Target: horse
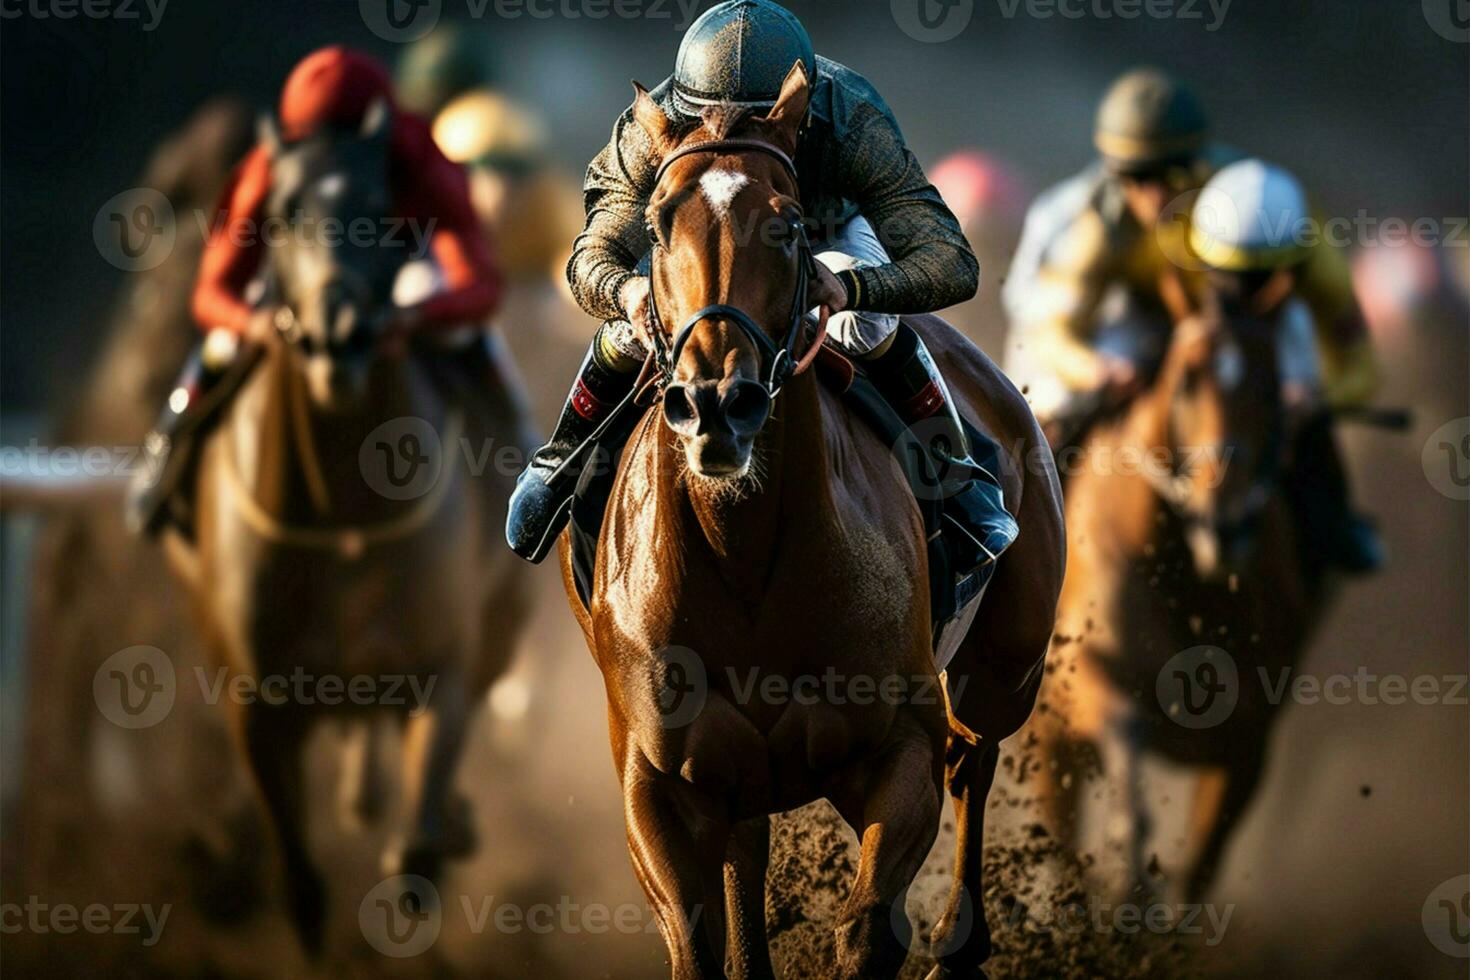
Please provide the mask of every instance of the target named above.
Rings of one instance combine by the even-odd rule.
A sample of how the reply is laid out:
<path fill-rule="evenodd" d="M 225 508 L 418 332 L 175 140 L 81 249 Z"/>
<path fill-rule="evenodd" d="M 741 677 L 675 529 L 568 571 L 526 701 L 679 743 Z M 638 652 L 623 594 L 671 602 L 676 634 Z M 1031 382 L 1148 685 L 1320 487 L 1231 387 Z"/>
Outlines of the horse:
<path fill-rule="evenodd" d="M 942 366 L 965 413 L 1009 448 L 1005 493 L 1023 530 L 1001 560 L 968 635 L 940 679 L 933 650 L 924 523 L 892 448 L 809 371 L 787 377 L 773 406 L 773 376 L 814 354 L 792 357 L 803 322 L 809 262 L 791 157 L 811 97 L 799 64 L 765 116 L 720 106 L 691 128 L 675 126 L 639 85 L 633 112 L 662 163 L 647 215 L 653 237 L 652 292 L 660 322 L 687 322 L 669 353 L 661 406 L 637 421 L 614 475 L 587 609 L 578 598 L 567 535 L 560 541 L 565 588 L 606 687 L 611 748 L 622 789 L 630 854 L 680 980 L 731 975 L 773 978 L 764 913 L 771 816 L 825 797 L 857 833 L 862 851 L 853 888 L 838 918 L 836 977 L 895 976 L 910 942 L 904 895 L 936 838 L 945 787 L 954 799 L 959 830 L 951 894 L 935 938 L 942 955 L 932 976 L 971 975 L 991 952 L 980 881 L 984 805 L 998 762 L 998 742 L 1025 722 L 1038 688 L 1064 565 L 1059 488 L 1039 429 L 1026 403 L 988 358 L 936 316 L 910 319 Z M 718 180 L 722 195 L 699 192 Z M 1046 462 L 1027 471 L 1025 456 Z"/>
<path fill-rule="evenodd" d="M 1327 602 L 1329 580 L 1302 540 L 1285 479 L 1291 425 L 1278 374 L 1276 318 L 1249 310 L 1224 309 L 1218 296 L 1208 291 L 1200 311 L 1181 309 L 1152 383 L 1135 398 L 1095 424 L 1075 448 L 1062 450 L 1069 560 L 1048 674 L 1033 725 L 1043 825 L 1066 846 L 1076 848 L 1083 830 L 1078 808 L 1084 783 L 1101 769 L 1121 786 L 1122 811 L 1110 837 L 1123 848 L 1132 885 L 1153 899 L 1166 891 L 1145 853 L 1154 820 L 1142 789 L 1140 763 L 1144 753 L 1157 753 L 1196 774 L 1179 878 L 1186 902 L 1202 902 L 1216 875 L 1227 843 L 1258 788 L 1279 703 L 1271 685 L 1295 668 Z"/>
<path fill-rule="evenodd" d="M 529 601 L 513 557 L 499 543 L 512 477 L 497 470 L 469 472 L 469 440 L 527 445 L 519 404 L 509 391 L 455 390 L 433 353 L 396 356 L 384 340 L 394 281 L 412 256 L 408 243 L 382 239 L 389 207 L 388 112 L 378 104 L 355 134 L 328 133 L 286 145 L 267 122 L 261 138 L 273 157 L 268 222 L 280 222 L 264 263 L 282 301 L 259 360 L 202 442 L 194 482 L 195 542 L 171 531 L 165 543 L 172 565 L 191 593 L 207 646 L 229 676 L 224 691 L 230 729 L 257 788 L 283 861 L 291 921 L 309 954 L 321 951 L 327 900 L 323 878 L 307 850 L 305 740 L 318 721 L 338 718 L 351 738 L 343 758 L 342 821 L 351 825 L 376 814 L 372 728 L 382 711 L 403 723 L 402 802 L 407 824 L 392 835 L 381 859 L 383 872 L 437 879 L 446 860 L 474 848 L 468 803 L 453 793 L 453 778 L 473 711 L 509 659 Z"/>

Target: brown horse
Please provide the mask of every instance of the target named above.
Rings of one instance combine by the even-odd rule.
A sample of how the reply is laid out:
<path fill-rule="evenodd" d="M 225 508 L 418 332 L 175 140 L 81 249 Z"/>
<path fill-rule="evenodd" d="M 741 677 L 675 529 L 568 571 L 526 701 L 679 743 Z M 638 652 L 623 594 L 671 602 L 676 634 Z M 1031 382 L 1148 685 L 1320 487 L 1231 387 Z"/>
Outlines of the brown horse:
<path fill-rule="evenodd" d="M 1229 837 L 1257 789 L 1279 698 L 1272 696 L 1274 680 L 1297 663 L 1327 601 L 1321 569 L 1306 558 L 1282 481 L 1289 438 L 1278 376 L 1275 317 L 1222 312 L 1215 301 L 1177 325 L 1153 384 L 1118 415 L 1096 425 L 1078 449 L 1063 452 L 1069 560 L 1049 674 L 1031 730 L 1038 736 L 1042 814 L 1063 841 L 1077 845 L 1081 788 L 1098 764 L 1121 785 L 1124 813 L 1113 842 L 1123 844 L 1133 882 L 1151 896 L 1159 888 L 1145 855 L 1152 822 L 1140 783 L 1140 755 L 1149 750 L 1197 771 L 1182 877 L 1185 900 L 1198 903 L 1208 890 Z"/>
<path fill-rule="evenodd" d="M 403 719 L 402 807 L 407 824 L 382 857 L 385 872 L 437 877 L 445 860 L 472 847 L 468 807 L 452 793 L 453 776 L 473 709 L 507 663 L 525 610 L 521 576 L 499 537 L 511 484 L 508 473 L 469 473 L 466 440 L 525 446 L 524 423 L 511 392 L 452 390 L 453 369 L 431 370 L 431 355 L 385 356 L 378 339 L 395 277 L 410 254 L 404 246 L 361 234 L 334 240 L 308 232 L 334 218 L 342 229 L 385 214 L 388 183 L 385 116 L 371 112 L 363 134 L 323 136 L 284 146 L 273 140 L 271 213 L 307 230 L 269 249 L 269 269 L 280 289 L 282 330 L 268 341 L 261 360 L 201 447 L 196 496 L 196 548 L 174 535 L 167 541 L 174 566 L 191 588 L 208 644 L 230 677 L 222 689 L 233 731 L 282 848 L 293 922 L 310 952 L 321 946 L 326 903 L 323 882 L 306 849 L 308 788 L 303 751 L 314 723 L 334 716 L 367 727 L 381 710 Z M 360 738 L 341 770 L 372 786 L 371 738 Z M 345 798 L 367 812 L 371 800 Z"/>
<path fill-rule="evenodd" d="M 789 378 L 771 412 L 773 354 L 803 310 L 803 239 L 790 161 L 811 93 L 798 65 L 770 113 L 760 118 L 717 110 L 691 131 L 679 133 L 640 87 L 634 112 L 664 162 L 648 212 L 654 236 L 653 292 L 661 319 L 692 324 L 675 347 L 661 412 L 642 418 L 623 453 L 598 551 L 590 613 L 579 606 L 564 539 L 563 567 L 568 593 L 607 687 L 611 746 L 623 789 L 632 863 L 662 929 L 676 978 L 725 976 L 772 977 L 764 915 L 770 815 L 825 797 L 854 829 L 862 847 L 856 880 L 836 926 L 838 961 L 829 976 L 894 976 L 909 944 L 903 897 L 936 837 L 945 780 L 955 801 L 959 830 L 953 893 L 937 934 L 943 956 L 935 975 L 972 974 L 991 947 L 981 904 L 981 821 L 1001 738 L 1017 730 L 1032 710 L 1064 566 L 1059 492 L 1053 469 L 1010 467 L 1004 487 L 1023 532 L 1001 562 L 972 628 L 948 669 L 948 698 L 943 697 L 932 652 L 927 559 L 921 515 L 889 447 L 808 372 Z M 1026 403 L 988 359 L 941 320 L 921 316 L 912 322 L 942 365 L 965 412 L 1023 458 L 1045 444 Z M 712 172 L 733 195 L 701 195 L 701 179 Z"/>

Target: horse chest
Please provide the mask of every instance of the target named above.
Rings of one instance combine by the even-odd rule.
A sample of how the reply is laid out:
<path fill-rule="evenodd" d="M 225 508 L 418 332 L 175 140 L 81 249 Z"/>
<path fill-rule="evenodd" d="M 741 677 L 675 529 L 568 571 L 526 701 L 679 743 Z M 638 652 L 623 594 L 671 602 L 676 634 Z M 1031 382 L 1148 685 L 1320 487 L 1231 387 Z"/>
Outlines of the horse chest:
<path fill-rule="evenodd" d="M 474 604 L 463 600 L 468 576 L 460 579 L 455 570 L 468 572 L 467 555 L 428 553 L 414 547 L 386 546 L 349 559 L 330 551 L 275 547 L 263 542 L 243 543 L 242 550 L 256 553 L 250 557 L 237 553 L 238 560 L 222 567 L 218 599 L 226 621 L 239 624 L 237 642 L 248 661 L 265 671 L 299 667 L 325 672 L 378 673 L 457 654 L 474 634 Z"/>

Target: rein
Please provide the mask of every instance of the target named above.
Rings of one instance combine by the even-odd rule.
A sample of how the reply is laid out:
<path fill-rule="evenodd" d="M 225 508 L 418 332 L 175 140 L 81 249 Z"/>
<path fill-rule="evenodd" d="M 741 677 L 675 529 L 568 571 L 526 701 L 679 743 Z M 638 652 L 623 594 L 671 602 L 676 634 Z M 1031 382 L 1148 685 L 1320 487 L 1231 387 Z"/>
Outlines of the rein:
<path fill-rule="evenodd" d="M 368 524 L 331 526 L 290 524 L 271 514 L 258 501 L 238 470 L 233 445 L 225 445 L 222 457 L 222 470 L 231 490 L 235 510 L 257 535 L 274 544 L 305 549 L 333 551 L 345 559 L 356 559 L 367 547 L 388 543 L 407 536 L 422 528 L 439 510 L 454 479 L 454 468 L 441 472 L 434 485 L 405 513 L 383 521 Z M 442 442 L 446 445 L 456 443 L 464 432 L 464 419 L 457 409 L 449 414 Z M 311 465 L 319 470 L 321 465 L 312 452 Z"/>
<path fill-rule="evenodd" d="M 760 363 L 760 382 L 773 400 L 786 382 L 809 367 L 825 340 L 829 312 L 823 307 L 812 345 L 804 355 L 798 356 L 797 349 L 805 327 L 809 284 L 818 274 L 815 257 L 804 224 L 798 221 L 792 225 L 797 249 L 797 276 L 784 343 L 778 346 L 749 314 L 733 304 L 711 304 L 691 314 L 669 340 L 659 311 L 655 292 L 651 289 L 649 296 L 654 358 L 661 388 L 672 384 L 675 366 L 694 328 L 708 319 L 723 319 L 737 327 L 757 350 Z M 775 159 L 795 181 L 797 175 L 795 166 L 789 155 L 774 145 L 755 139 L 726 139 L 694 143 L 675 150 L 662 162 L 655 175 L 654 186 L 658 185 L 674 162 L 693 154 L 743 152 L 762 153 Z M 655 253 L 661 247 L 655 239 Z"/>

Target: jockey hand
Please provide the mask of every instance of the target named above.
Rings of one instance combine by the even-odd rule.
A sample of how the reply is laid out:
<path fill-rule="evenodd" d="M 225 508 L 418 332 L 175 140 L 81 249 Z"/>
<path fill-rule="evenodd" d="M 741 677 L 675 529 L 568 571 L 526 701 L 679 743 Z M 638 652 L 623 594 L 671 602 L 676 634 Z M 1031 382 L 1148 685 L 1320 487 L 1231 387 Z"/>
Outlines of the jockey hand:
<path fill-rule="evenodd" d="M 251 311 L 245 330 L 243 339 L 250 344 L 255 345 L 263 344 L 278 331 L 277 323 L 278 315 L 282 308 L 268 306 Z"/>
<path fill-rule="evenodd" d="M 845 286 L 824 263 L 818 260 L 816 278 L 808 285 L 808 305 L 813 308 L 825 306 L 833 314 L 846 310 L 849 297 Z"/>
<path fill-rule="evenodd" d="M 619 299 L 624 315 L 632 326 L 647 350 L 654 350 L 652 331 L 651 283 L 647 276 L 634 276 L 625 282 L 619 292 Z"/>
<path fill-rule="evenodd" d="M 1293 432 L 1299 431 L 1304 425 L 1323 410 L 1325 406 L 1319 392 L 1315 386 L 1301 381 L 1289 380 L 1282 382 L 1281 389 L 1282 406 L 1285 413 L 1288 431 Z"/>

